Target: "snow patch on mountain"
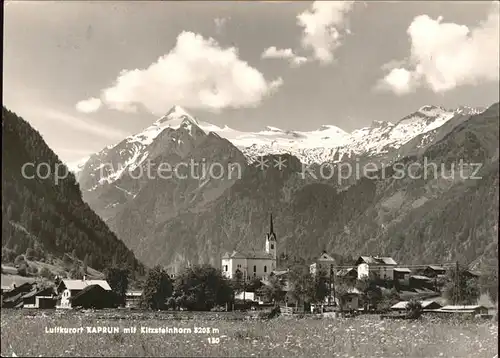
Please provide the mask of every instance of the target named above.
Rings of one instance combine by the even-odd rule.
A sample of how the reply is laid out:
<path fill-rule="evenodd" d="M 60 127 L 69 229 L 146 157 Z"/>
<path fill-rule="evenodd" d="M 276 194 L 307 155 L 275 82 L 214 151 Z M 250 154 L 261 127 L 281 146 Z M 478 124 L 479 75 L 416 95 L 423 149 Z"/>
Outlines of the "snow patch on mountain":
<path fill-rule="evenodd" d="M 207 134 L 211 132 L 230 141 L 252 162 L 260 156 L 288 153 L 295 156 L 305 164 L 341 161 L 354 155 L 376 155 L 383 154 L 400 147 L 416 136 L 429 132 L 441 126 L 457 114 L 478 114 L 483 110 L 464 106 L 454 110 L 448 110 L 442 107 L 428 105 L 405 117 L 396 123 L 384 121 L 373 121 L 371 125 L 349 133 L 333 125 L 323 125 L 312 131 L 291 131 L 269 126 L 258 132 L 245 132 L 236 130 L 226 126 L 222 127 L 196 119 L 181 107 L 175 106 L 165 115 L 139 133 L 128 137 L 117 145 L 107 147 L 101 152 L 87 160 L 85 165 L 91 165 L 93 171 L 97 167 L 100 159 L 108 158 L 113 151 L 117 152 L 118 162 L 122 163 L 119 168 L 99 178 L 100 183 L 112 183 L 122 176 L 125 171 L 132 171 L 141 165 L 149 156 L 148 148 L 163 131 L 182 129 L 192 137 L 195 130 Z M 75 167 L 75 172 L 84 169 L 83 160 Z"/>

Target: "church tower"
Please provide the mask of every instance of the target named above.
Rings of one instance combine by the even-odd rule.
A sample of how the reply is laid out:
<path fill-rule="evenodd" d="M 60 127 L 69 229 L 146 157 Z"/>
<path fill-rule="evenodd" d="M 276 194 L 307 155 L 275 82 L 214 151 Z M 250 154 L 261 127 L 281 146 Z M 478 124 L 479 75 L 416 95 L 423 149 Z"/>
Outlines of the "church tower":
<path fill-rule="evenodd" d="M 274 232 L 273 225 L 273 221 L 272 214 L 270 214 L 270 230 L 268 234 L 266 234 L 266 238 L 265 249 L 266 253 L 271 254 L 274 259 L 275 261 L 277 257 L 277 244 L 276 235 Z"/>

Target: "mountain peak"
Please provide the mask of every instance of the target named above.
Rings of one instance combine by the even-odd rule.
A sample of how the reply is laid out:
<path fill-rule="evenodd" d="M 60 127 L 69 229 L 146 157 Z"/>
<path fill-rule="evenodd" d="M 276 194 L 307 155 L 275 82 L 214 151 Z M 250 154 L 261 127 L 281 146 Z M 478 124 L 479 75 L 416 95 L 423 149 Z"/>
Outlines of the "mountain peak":
<path fill-rule="evenodd" d="M 438 115 L 448 111 L 443 107 L 434 105 L 426 105 L 419 108 L 417 112 L 427 115 L 432 116 Z"/>
<path fill-rule="evenodd" d="M 165 122 L 180 121 L 187 120 L 198 126 L 199 122 L 190 114 L 183 108 L 181 106 L 175 105 L 163 116 L 155 123 L 160 124 Z"/>
<path fill-rule="evenodd" d="M 165 116 L 181 116 L 183 115 L 190 116 L 188 112 L 185 109 L 178 105 L 174 105 L 167 113 Z"/>

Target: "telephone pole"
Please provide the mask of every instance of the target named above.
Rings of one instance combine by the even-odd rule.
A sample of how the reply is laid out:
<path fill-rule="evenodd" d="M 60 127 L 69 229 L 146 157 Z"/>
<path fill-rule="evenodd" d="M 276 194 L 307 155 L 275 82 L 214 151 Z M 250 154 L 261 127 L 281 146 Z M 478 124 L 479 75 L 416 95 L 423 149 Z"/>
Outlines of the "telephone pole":
<path fill-rule="evenodd" d="M 455 285 L 454 304 L 457 305 L 459 304 L 460 300 L 460 286 L 459 267 L 459 263 L 460 262 L 456 261 L 455 280 L 454 280 Z"/>

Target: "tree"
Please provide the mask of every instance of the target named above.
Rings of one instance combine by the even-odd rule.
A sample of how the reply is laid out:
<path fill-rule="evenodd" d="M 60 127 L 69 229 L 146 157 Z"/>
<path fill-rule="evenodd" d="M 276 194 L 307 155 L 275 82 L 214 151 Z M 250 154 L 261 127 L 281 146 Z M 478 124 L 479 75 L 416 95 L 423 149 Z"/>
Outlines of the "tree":
<path fill-rule="evenodd" d="M 55 277 L 54 276 L 50 270 L 46 267 L 44 266 L 40 271 L 39 273 L 41 277 L 47 278 L 47 279 L 51 280 Z"/>
<path fill-rule="evenodd" d="M 12 250 L 6 247 L 2 247 L 2 255 L 1 259 L 3 263 L 9 263 L 13 262 L 16 258 L 16 253 Z"/>
<path fill-rule="evenodd" d="M 175 292 L 176 296 L 184 296 L 183 304 L 187 309 L 204 311 L 209 310 L 216 306 L 222 306 L 232 301 L 234 294 L 231 282 L 223 276 L 221 271 L 208 265 L 188 267 L 180 274 L 175 283 Z"/>
<path fill-rule="evenodd" d="M 86 274 L 88 273 L 88 264 L 89 256 L 90 255 L 86 254 L 83 261 L 83 265 L 82 270 L 83 268 L 83 273 Z"/>
<path fill-rule="evenodd" d="M 418 319 L 421 315 L 423 311 L 423 310 L 422 306 L 420 302 L 416 300 L 411 300 L 407 303 L 406 308 L 406 317 L 409 319 Z"/>
<path fill-rule="evenodd" d="M 14 263 L 15 265 L 19 265 L 26 262 L 25 261 L 25 260 L 23 255 L 19 255 L 15 258 Z"/>
<path fill-rule="evenodd" d="M 361 297 L 366 310 L 370 307 L 376 307 L 382 297 L 382 292 L 380 288 L 376 284 L 376 280 L 377 280 L 376 276 L 371 276 L 358 280 L 356 283 L 356 287 L 361 293 Z"/>
<path fill-rule="evenodd" d="M 398 302 L 400 298 L 396 288 L 392 288 L 392 289 L 383 293 L 381 298 L 377 304 L 377 310 L 380 312 L 388 312 L 392 306 Z"/>
<path fill-rule="evenodd" d="M 296 265 L 291 268 L 289 275 L 289 281 L 291 289 L 291 294 L 294 299 L 297 300 L 298 304 L 310 304 L 315 298 L 315 281 L 309 271 L 307 266 L 300 265 Z"/>
<path fill-rule="evenodd" d="M 169 275 L 159 264 L 149 271 L 145 284 L 141 301 L 141 305 L 146 308 L 155 310 L 164 309 L 166 308 L 167 299 L 172 296 L 173 288 L 172 282 Z"/>
<path fill-rule="evenodd" d="M 20 265 L 18 269 L 18 274 L 21 276 L 27 276 L 28 271 L 28 267 L 27 263 L 23 261 Z"/>
<path fill-rule="evenodd" d="M 259 295 L 263 296 L 265 300 L 269 302 L 273 302 L 277 305 L 284 300 L 286 293 L 284 289 L 284 284 L 280 278 L 276 276 L 271 276 L 268 283 L 259 289 Z"/>
<path fill-rule="evenodd" d="M 35 254 L 36 254 L 34 249 L 32 248 L 28 248 L 26 251 L 25 258 L 29 260 L 33 260 L 35 258 Z"/>
<path fill-rule="evenodd" d="M 263 285 L 263 284 L 260 278 L 254 277 L 256 278 L 252 278 L 246 285 L 246 286 L 245 290 L 249 292 L 257 292 Z"/>
<path fill-rule="evenodd" d="M 478 281 L 476 278 L 470 277 L 467 269 L 458 268 L 458 272 L 456 269 L 448 271 L 447 280 L 443 290 L 444 297 L 454 304 L 462 305 L 475 304 L 480 296 L 480 291 Z"/>
<path fill-rule="evenodd" d="M 319 270 L 316 274 L 314 278 L 315 286 L 314 284 L 314 288 L 313 303 L 319 303 L 324 302 L 326 297 L 330 294 L 330 279 L 325 271 Z"/>
<path fill-rule="evenodd" d="M 67 267 L 69 267 L 73 262 L 73 261 L 70 256 L 66 253 L 63 256 L 63 264 Z"/>
<path fill-rule="evenodd" d="M 116 267 L 112 267 L 105 270 L 105 274 L 106 280 L 109 284 L 112 290 L 116 295 L 120 304 L 123 305 L 125 304 L 126 293 L 128 289 L 129 281 L 129 270 L 127 269 Z"/>
<path fill-rule="evenodd" d="M 241 292 L 245 289 L 243 274 L 239 269 L 237 269 L 233 278 L 231 282 L 232 287 L 235 294 L 237 294 Z"/>
<path fill-rule="evenodd" d="M 73 279 L 83 279 L 83 273 L 79 264 L 78 261 L 75 261 L 69 273 L 70 278 Z"/>
<path fill-rule="evenodd" d="M 482 274 L 479 279 L 479 284 L 481 292 L 489 295 L 490 299 L 494 302 L 498 302 L 498 267 L 497 262 L 492 261 L 487 263 L 490 265 L 484 265 L 481 269 Z"/>

